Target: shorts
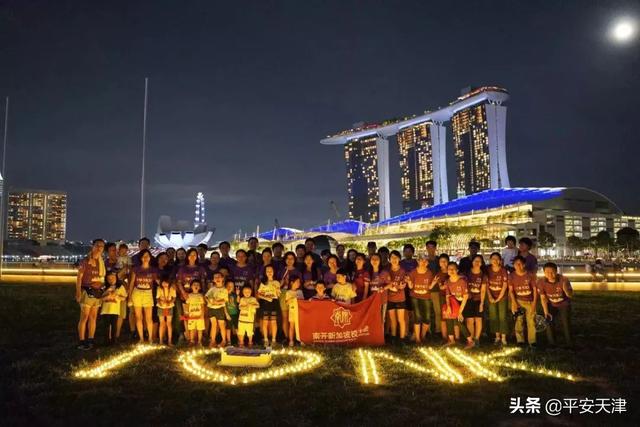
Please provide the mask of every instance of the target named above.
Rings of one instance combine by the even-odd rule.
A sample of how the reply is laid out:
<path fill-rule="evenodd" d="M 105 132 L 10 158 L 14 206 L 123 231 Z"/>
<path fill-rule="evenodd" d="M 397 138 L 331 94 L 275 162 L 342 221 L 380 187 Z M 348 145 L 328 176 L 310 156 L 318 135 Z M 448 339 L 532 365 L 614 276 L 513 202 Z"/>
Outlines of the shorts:
<path fill-rule="evenodd" d="M 405 287 L 404 289 L 405 293 L 405 309 L 411 311 L 413 311 L 413 306 L 410 295 L 410 291 L 409 287 Z"/>
<path fill-rule="evenodd" d="M 102 300 L 99 298 L 93 297 L 88 294 L 86 290 L 82 290 L 81 293 L 81 298 L 79 303 L 81 306 L 94 307 L 100 307 L 102 304 Z"/>
<path fill-rule="evenodd" d="M 278 312 L 280 308 L 279 300 L 268 301 L 260 299 L 259 301 L 263 320 L 277 320 Z"/>
<path fill-rule="evenodd" d="M 411 303 L 413 307 L 414 317 L 414 322 L 417 324 L 425 324 L 429 325 L 431 322 L 431 315 L 433 304 L 431 298 L 425 299 L 413 297 L 411 299 Z"/>
<path fill-rule="evenodd" d="M 230 314 L 231 320 L 227 322 L 230 323 L 232 327 L 236 329 L 238 328 L 239 314 Z"/>
<path fill-rule="evenodd" d="M 254 324 L 249 322 L 239 322 L 238 324 L 238 328 L 237 333 L 240 338 L 244 338 L 245 334 L 249 337 L 252 337 L 254 334 Z"/>
<path fill-rule="evenodd" d="M 387 309 L 388 311 L 391 310 L 406 309 L 406 303 L 405 301 L 395 302 L 388 301 L 387 305 Z"/>
<path fill-rule="evenodd" d="M 131 297 L 134 307 L 150 308 L 154 306 L 152 291 L 151 289 L 147 290 L 137 289 L 139 288 L 134 288 Z"/>
<path fill-rule="evenodd" d="M 164 317 L 173 316 L 173 312 L 174 308 L 173 307 L 169 308 L 165 308 L 157 307 L 156 313 L 157 313 L 158 318 Z"/>
<path fill-rule="evenodd" d="M 464 318 L 471 318 L 482 317 L 482 313 L 480 311 L 479 313 L 480 302 L 472 299 L 468 299 L 462 314 Z"/>
<path fill-rule="evenodd" d="M 224 307 L 219 307 L 221 308 L 208 308 L 208 316 L 211 320 L 211 318 L 215 318 L 217 320 L 221 320 L 226 321 L 226 316 L 225 312 Z"/>
<path fill-rule="evenodd" d="M 204 319 L 193 319 L 187 321 L 187 330 L 192 331 L 192 330 L 203 331 L 205 328 L 205 323 Z"/>

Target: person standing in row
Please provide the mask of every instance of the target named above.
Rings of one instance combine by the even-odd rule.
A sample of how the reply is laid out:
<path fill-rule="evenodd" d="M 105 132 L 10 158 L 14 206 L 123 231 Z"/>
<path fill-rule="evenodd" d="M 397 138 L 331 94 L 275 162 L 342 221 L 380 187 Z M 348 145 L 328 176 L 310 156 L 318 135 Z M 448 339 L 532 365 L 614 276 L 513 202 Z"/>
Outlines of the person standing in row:
<path fill-rule="evenodd" d="M 296 263 L 296 255 L 292 252 L 287 252 L 284 256 L 284 265 L 283 269 L 279 270 L 278 280 L 280 281 L 281 287 L 281 293 L 279 298 L 279 302 L 281 314 L 281 318 L 282 330 L 285 337 L 289 339 L 289 321 L 290 305 L 286 299 L 287 291 L 291 289 L 291 284 L 295 279 L 300 279 L 302 275 L 295 265 Z"/>
<path fill-rule="evenodd" d="M 181 266 L 177 272 L 176 276 L 176 280 L 180 301 L 177 305 L 177 310 L 176 314 L 177 322 L 173 323 L 178 333 L 181 329 L 180 324 L 180 318 L 184 316 L 187 312 L 187 301 L 188 295 L 192 292 L 191 287 L 191 283 L 196 279 L 202 289 L 206 276 L 204 268 L 198 264 L 199 257 L 196 249 L 192 248 L 186 252 L 186 260 L 185 265 Z M 187 321 L 182 322 L 183 331 L 187 331 Z M 182 339 L 186 338 L 181 333 L 180 338 Z"/>
<path fill-rule="evenodd" d="M 431 296 L 434 312 L 435 328 L 435 332 L 440 333 L 444 342 L 447 342 L 448 338 L 446 321 L 442 317 L 442 308 L 446 302 L 446 282 L 448 278 L 448 274 L 449 256 L 446 254 L 441 254 L 438 258 L 438 262 L 439 270 L 434 274 L 434 278 L 431 287 Z"/>
<path fill-rule="evenodd" d="M 134 267 L 131 273 L 129 281 L 129 291 L 135 312 L 136 322 L 136 329 L 138 334 L 139 342 L 144 344 L 144 325 L 148 334 L 148 342 L 153 343 L 153 316 L 152 312 L 154 305 L 153 290 L 159 279 L 157 269 L 151 266 L 152 255 L 147 248 L 139 252 L 141 265 Z"/>
<path fill-rule="evenodd" d="M 399 252 L 394 250 L 390 254 L 390 266 L 389 270 L 390 282 L 390 286 L 388 290 L 388 304 L 387 308 L 389 316 L 391 338 L 394 343 L 398 334 L 400 341 L 404 341 L 406 334 L 406 323 L 405 314 L 406 302 L 405 289 L 407 281 L 407 275 L 404 269 L 400 266 L 401 256 Z"/>
<path fill-rule="evenodd" d="M 469 255 L 462 258 L 459 263 L 459 272 L 467 278 L 470 271 L 471 271 L 472 265 L 472 261 L 475 256 L 479 254 L 480 248 L 480 242 L 473 240 L 468 243 Z M 484 258 L 482 262 L 482 266 L 484 269 Z"/>
<path fill-rule="evenodd" d="M 513 271 L 513 262 L 514 258 L 518 255 L 518 250 L 516 247 L 517 242 L 514 236 L 509 235 L 505 239 L 505 247 L 502 251 L 502 258 L 504 266 L 509 272 Z"/>
<path fill-rule="evenodd" d="M 220 267 L 228 268 L 229 272 L 236 263 L 236 259 L 235 261 L 229 254 L 231 247 L 230 242 L 224 241 L 219 244 L 218 248 L 220 252 Z"/>
<path fill-rule="evenodd" d="M 560 327 L 564 337 L 565 345 L 570 348 L 573 347 L 573 342 L 570 323 L 571 313 L 571 300 L 573 297 L 573 290 L 570 282 L 566 277 L 558 273 L 558 268 L 556 264 L 552 262 L 548 262 L 543 266 L 544 277 L 538 280 L 537 286 L 545 318 L 550 322 L 546 329 L 547 338 L 549 345 L 556 346 L 555 328 Z"/>
<path fill-rule="evenodd" d="M 487 271 L 488 290 L 487 295 L 489 306 L 489 318 L 490 332 L 495 334 L 494 344 L 507 345 L 508 322 L 507 318 L 509 293 L 508 290 L 508 272 L 502 265 L 501 255 L 497 252 L 490 254 L 490 265 Z"/>
<path fill-rule="evenodd" d="M 364 254 L 357 254 L 355 260 L 355 267 L 354 271 L 350 273 L 352 278 L 352 281 L 355 286 L 356 290 L 356 302 L 362 301 L 369 292 L 369 288 L 371 279 L 371 275 L 369 269 L 366 268 L 366 258 Z M 346 270 L 349 271 L 348 267 Z"/>
<path fill-rule="evenodd" d="M 422 343 L 425 339 L 431 324 L 433 306 L 430 289 L 434 276 L 433 272 L 428 268 L 429 260 L 428 255 L 424 254 L 419 258 L 416 269 L 409 273 L 408 287 L 410 290 L 410 297 L 414 315 L 414 340 L 416 344 Z"/>
<path fill-rule="evenodd" d="M 537 299 L 536 277 L 535 274 L 526 270 L 526 260 L 520 255 L 514 259 L 514 272 L 509 274 L 509 288 L 512 313 L 516 316 L 515 331 L 517 343 L 523 346 L 525 342 L 524 329 L 524 323 L 526 322 L 528 344 L 533 347 L 536 343 L 536 335 L 535 322 Z"/>
<path fill-rule="evenodd" d="M 478 344 L 481 337 L 483 320 L 487 282 L 487 277 L 483 269 L 483 265 L 484 261 L 482 255 L 475 255 L 472 260 L 472 265 L 471 270 L 467 276 L 467 281 L 469 297 L 465 306 L 465 311 L 463 312 L 468 330 L 475 343 Z"/>
<path fill-rule="evenodd" d="M 455 344 L 461 332 L 467 341 L 466 348 L 472 348 L 475 344 L 464 322 L 464 312 L 469 299 L 467 281 L 465 277 L 459 274 L 458 269 L 458 265 L 454 262 L 450 262 L 447 269 L 448 274 L 448 278 L 445 283 L 446 289 L 446 295 L 445 299 L 446 303 L 444 313 L 446 319 L 448 336 L 448 341 L 447 345 L 451 345 Z"/>
<path fill-rule="evenodd" d="M 538 265 L 536 257 L 530 252 L 533 247 L 533 242 L 529 237 L 524 237 L 519 239 L 519 245 L 518 247 L 519 251 L 519 255 L 523 258 L 524 262 L 525 270 L 530 273 L 537 274 Z"/>
<path fill-rule="evenodd" d="M 106 271 L 102 256 L 105 245 L 104 239 L 97 239 L 93 241 L 91 250 L 89 254 L 80 264 L 77 276 L 75 294 L 75 300 L 80 306 L 80 318 L 77 326 L 79 341 L 78 348 L 82 350 L 88 350 L 92 348 L 94 344 L 94 340 L 98 310 L 101 304 L 101 299 L 105 284 L 105 279 Z"/>

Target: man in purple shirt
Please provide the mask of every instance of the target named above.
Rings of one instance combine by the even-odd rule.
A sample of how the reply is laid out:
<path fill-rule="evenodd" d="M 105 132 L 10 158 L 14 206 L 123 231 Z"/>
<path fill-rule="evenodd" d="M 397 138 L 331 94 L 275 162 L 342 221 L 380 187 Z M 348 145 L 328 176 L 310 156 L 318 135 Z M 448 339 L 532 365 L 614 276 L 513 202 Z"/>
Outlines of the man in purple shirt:
<path fill-rule="evenodd" d="M 147 237 L 143 237 L 138 241 L 139 251 L 134 255 L 133 255 L 131 259 L 133 267 L 138 267 L 142 265 L 140 257 L 140 253 L 144 250 L 150 250 L 150 241 Z M 152 254 L 150 264 L 153 268 L 157 266 L 157 261 Z"/>
<path fill-rule="evenodd" d="M 234 259 L 230 257 L 229 253 L 230 251 L 230 243 L 226 241 L 222 241 L 219 245 L 220 257 L 219 267 L 223 267 L 227 269 L 227 270 L 231 272 L 233 266 L 237 263 Z"/>
<path fill-rule="evenodd" d="M 537 258 L 533 254 L 529 253 L 533 246 L 532 239 L 525 237 L 519 239 L 519 255 L 525 259 L 525 271 L 536 274 L 538 269 Z"/>
<path fill-rule="evenodd" d="M 407 274 L 414 270 L 417 266 L 417 260 L 414 258 L 415 250 L 414 246 L 411 244 L 405 244 L 403 247 L 403 258 L 400 262 L 400 266 L 404 269 Z"/>

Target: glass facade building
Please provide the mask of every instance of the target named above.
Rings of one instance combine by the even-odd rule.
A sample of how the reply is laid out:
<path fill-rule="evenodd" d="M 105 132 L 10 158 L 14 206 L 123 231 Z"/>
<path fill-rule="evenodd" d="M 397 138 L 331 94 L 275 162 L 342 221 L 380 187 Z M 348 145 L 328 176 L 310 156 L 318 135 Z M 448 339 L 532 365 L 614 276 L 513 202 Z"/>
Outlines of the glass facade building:
<path fill-rule="evenodd" d="M 456 163 L 457 193 L 459 197 L 486 190 L 491 188 L 489 142 L 485 104 L 480 104 L 462 110 L 454 114 L 451 121 L 452 127 L 454 150 L 454 155 Z"/>
<path fill-rule="evenodd" d="M 344 145 L 344 150 L 347 172 L 347 183 L 349 218 L 356 219 L 367 222 L 374 222 L 378 220 L 379 216 L 379 190 L 377 147 L 377 136 L 370 136 L 351 140 Z"/>
<path fill-rule="evenodd" d="M 9 239 L 55 240 L 60 241 L 65 240 L 66 236 L 67 198 L 66 193 L 37 190 L 11 190 L 8 195 L 7 202 L 7 235 Z"/>
<path fill-rule="evenodd" d="M 434 205 L 434 184 L 432 143 L 430 132 L 430 124 L 427 122 L 406 128 L 398 132 L 397 137 L 401 178 L 402 208 L 404 212 L 408 212 Z"/>

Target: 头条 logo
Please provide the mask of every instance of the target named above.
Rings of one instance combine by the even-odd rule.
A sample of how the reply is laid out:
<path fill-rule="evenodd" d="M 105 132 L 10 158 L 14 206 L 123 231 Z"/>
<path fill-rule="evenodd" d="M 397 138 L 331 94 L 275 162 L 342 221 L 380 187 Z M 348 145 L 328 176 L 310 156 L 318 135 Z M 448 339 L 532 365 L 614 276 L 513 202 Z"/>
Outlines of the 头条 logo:
<path fill-rule="evenodd" d="M 351 311 L 343 307 L 335 308 L 330 318 L 333 322 L 334 326 L 342 328 L 351 324 L 351 320 L 352 316 Z"/>

